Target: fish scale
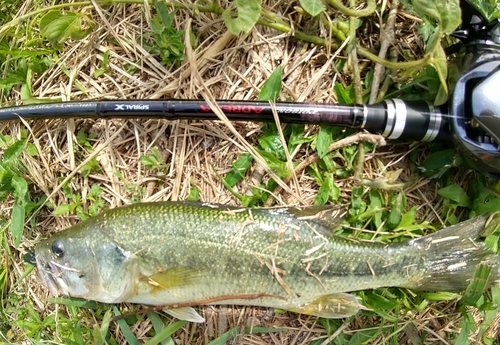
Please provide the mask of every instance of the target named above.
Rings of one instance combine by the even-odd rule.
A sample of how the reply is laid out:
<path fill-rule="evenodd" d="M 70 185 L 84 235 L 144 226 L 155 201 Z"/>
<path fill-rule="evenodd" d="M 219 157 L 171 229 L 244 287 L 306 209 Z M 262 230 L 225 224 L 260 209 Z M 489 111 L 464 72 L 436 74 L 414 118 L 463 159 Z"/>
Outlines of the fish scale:
<path fill-rule="evenodd" d="M 190 205 L 180 204 L 157 211 L 165 218 L 149 217 L 144 216 L 145 212 L 139 209 L 134 213 L 125 213 L 116 218 L 128 224 L 133 224 L 141 221 L 150 229 L 147 236 L 152 236 L 148 240 L 155 243 L 164 237 L 171 237 L 177 240 L 152 246 L 138 255 L 146 260 L 153 257 L 155 265 L 164 265 L 163 269 L 179 266 L 194 267 L 203 267 L 207 273 L 216 274 L 223 272 L 225 276 L 238 276 L 241 272 L 236 268 L 241 268 L 253 275 L 248 281 L 254 280 L 261 275 L 269 276 L 272 272 L 253 256 L 260 254 L 265 261 L 276 255 L 275 262 L 284 261 L 285 271 L 294 278 L 286 285 L 295 286 L 294 280 L 298 277 L 307 280 L 306 286 L 311 290 L 318 290 L 319 282 L 304 271 L 306 265 L 302 261 L 314 256 L 328 255 L 332 252 L 343 253 L 336 260 L 342 260 L 340 266 L 338 261 L 324 269 L 325 261 L 320 259 L 312 261 L 311 272 L 328 271 L 324 274 L 326 280 L 330 275 L 347 279 L 343 284 L 327 291 L 336 292 L 347 289 L 343 285 L 352 286 L 349 276 L 369 276 L 370 282 L 374 283 L 368 262 L 375 261 L 371 266 L 381 271 L 378 275 L 380 280 L 395 279 L 385 275 L 385 271 L 394 272 L 383 267 L 369 250 L 373 245 L 367 246 L 357 243 L 357 247 L 353 247 L 353 241 L 337 238 L 335 242 L 329 242 L 312 230 L 308 222 L 301 222 L 299 230 L 285 226 L 297 221 L 295 217 L 285 217 L 281 214 L 276 216 L 256 211 L 250 212 L 227 211 L 223 208 L 206 207 L 199 217 Z M 115 232 L 112 236 L 123 248 L 128 249 L 137 245 L 137 238 L 132 236 L 132 241 L 127 241 Z M 304 252 L 323 243 L 325 246 L 306 258 Z M 281 237 L 282 243 L 277 245 L 278 249 L 275 254 L 276 244 L 279 240 L 277 231 L 280 227 L 286 228 Z M 401 260 L 403 266 L 407 265 L 408 257 L 401 252 Z M 292 235 L 297 232 L 302 240 L 296 241 Z M 207 259 L 214 258 L 212 265 L 206 265 Z M 279 285 L 274 293 L 283 292 L 283 288 Z M 160 224 L 176 224 L 167 229 Z M 213 230 L 219 221 L 221 229 Z M 386 245 L 376 245 L 376 251 Z M 323 231 L 333 231 L 325 226 Z M 235 269 L 227 272 L 226 267 Z M 236 238 L 241 231 L 241 239 Z M 248 282 L 240 280 L 246 286 Z M 209 229 L 206 224 L 211 224 Z"/>
<path fill-rule="evenodd" d="M 498 266 L 498 257 L 486 248 L 482 242 L 475 241 L 486 221 L 485 215 L 461 226 L 448 228 L 423 238 L 393 244 L 363 242 L 332 235 L 334 229 L 341 223 L 344 209 L 335 206 L 306 208 L 250 209 L 191 202 L 164 202 L 132 205 L 108 211 L 54 235 L 36 246 L 35 257 L 40 275 L 53 293 L 86 298 L 109 303 L 128 302 L 164 306 L 183 306 L 168 311 L 176 316 L 199 323 L 203 319 L 189 306 L 199 304 L 240 304 L 272 307 L 326 317 L 345 317 L 364 308 L 357 298 L 346 292 L 390 286 L 429 290 L 436 289 L 453 291 L 464 289 L 477 264 L 484 262 Z M 54 246 L 59 249 L 59 256 L 55 255 Z M 494 279 L 499 275 L 496 268 Z"/>

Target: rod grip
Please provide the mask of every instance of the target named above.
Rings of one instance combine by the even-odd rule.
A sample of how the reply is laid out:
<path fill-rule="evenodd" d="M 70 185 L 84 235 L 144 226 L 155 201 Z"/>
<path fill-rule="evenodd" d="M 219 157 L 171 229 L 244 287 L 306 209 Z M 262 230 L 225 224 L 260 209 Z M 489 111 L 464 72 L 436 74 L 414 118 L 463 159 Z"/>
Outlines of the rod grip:
<path fill-rule="evenodd" d="M 434 106 L 427 102 L 417 101 L 405 101 L 398 99 L 389 99 L 380 104 L 367 106 L 367 112 L 363 128 L 369 131 L 379 133 L 388 139 L 404 141 L 420 141 L 424 142 L 439 141 L 446 141 L 451 140 L 447 115 L 445 110 L 439 107 Z"/>

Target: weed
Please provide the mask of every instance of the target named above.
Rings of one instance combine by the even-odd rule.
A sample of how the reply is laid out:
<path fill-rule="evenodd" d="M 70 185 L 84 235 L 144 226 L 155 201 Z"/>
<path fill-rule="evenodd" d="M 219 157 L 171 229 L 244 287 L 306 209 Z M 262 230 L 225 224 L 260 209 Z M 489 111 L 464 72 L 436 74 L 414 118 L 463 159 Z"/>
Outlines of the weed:
<path fill-rule="evenodd" d="M 161 171 L 165 171 L 169 168 L 169 164 L 164 163 L 160 155 L 159 151 L 157 147 L 153 147 L 150 155 L 143 155 L 139 158 L 139 162 L 143 164 L 146 169 L 151 170 Z"/>
<path fill-rule="evenodd" d="M 185 48 L 184 41 L 185 31 L 176 29 L 173 24 L 173 23 L 177 10 L 169 12 L 165 3 L 161 2 L 157 2 L 156 5 L 157 15 L 151 19 L 151 25 L 152 33 L 145 33 L 145 39 L 144 46 L 150 53 L 159 55 L 162 64 L 169 66 L 173 64 L 178 64 L 183 61 L 186 57 L 184 52 Z M 191 32 L 191 43 L 195 48 L 196 44 L 196 38 L 195 34 Z"/>
<path fill-rule="evenodd" d="M 103 58 L 101 62 L 100 61 L 101 68 L 95 70 L 93 74 L 94 78 L 98 78 L 105 73 L 106 73 L 110 70 L 109 65 L 109 58 L 110 50 L 105 50 L 107 51 L 103 54 Z"/>
<path fill-rule="evenodd" d="M 187 10 L 194 17 L 205 15 L 221 18 L 229 31 L 243 39 L 257 25 L 263 25 L 284 33 L 312 45 L 335 49 L 349 36 L 353 43 L 346 49 L 395 70 L 384 97 L 400 97 L 441 102 L 447 99 L 445 79 L 450 72 L 444 54 L 445 37 L 458 25 L 457 1 L 425 0 L 406 3 L 405 10 L 423 19 L 418 29 L 428 49 L 419 61 L 408 48 L 401 55 L 407 62 L 394 62 L 374 56 L 352 34 L 353 29 L 366 29 L 367 23 L 375 18 L 376 1 L 367 1 L 348 8 L 339 1 L 300 0 L 294 12 L 266 9 L 260 0 L 244 1 L 230 2 L 158 2 L 153 4 L 156 13 L 151 22 L 151 31 L 139 39 L 148 52 L 156 56 L 163 66 L 181 67 L 186 61 L 184 41 L 185 31 L 177 28 L 176 17 Z M 3 253 L 0 274 L 3 319 L 0 323 L 0 336 L 11 342 L 41 342 L 113 344 L 123 343 L 172 344 L 177 340 L 176 333 L 187 326 L 185 322 L 171 320 L 158 312 L 128 316 L 115 322 L 112 318 L 122 314 L 118 307 L 68 298 L 49 299 L 50 306 L 58 312 L 43 312 L 27 296 L 14 290 L 32 269 L 30 265 L 13 285 L 9 279 L 19 246 L 23 238 L 26 218 L 45 200 L 30 178 L 24 157 L 36 157 L 41 154 L 31 142 L 27 131 L 22 128 L 17 135 L 0 135 L 0 150 L 3 156 L 0 166 L 0 202 L 12 208 L 10 220 L 0 220 Z M 317 205 L 342 202 L 350 205 L 346 223 L 335 230 L 336 234 L 363 240 L 398 242 L 417 237 L 444 226 L 424 221 L 419 206 L 410 204 L 403 174 L 396 169 L 388 171 L 379 158 L 373 158 L 373 168 L 383 172 L 377 178 L 363 177 L 360 183 L 353 183 L 360 154 L 374 150 L 372 144 L 350 145 L 332 153 L 328 148 L 335 142 L 351 134 L 350 130 L 328 126 L 312 129 L 297 124 L 278 127 L 274 124 L 263 124 L 253 143 L 257 152 L 280 179 L 288 179 L 307 154 L 319 157 L 303 171 L 316 192 L 313 203 Z M 444 335 L 449 342 L 467 343 L 472 336 L 486 344 L 496 343 L 489 334 L 500 304 L 500 288 L 483 291 L 489 268 L 485 266 L 479 268 L 463 296 L 447 293 L 420 293 L 392 288 L 363 291 L 356 294 L 370 310 L 362 311 L 355 319 L 337 320 L 317 319 L 327 333 L 322 338 L 311 340 L 312 344 L 323 344 L 327 335 L 331 344 L 398 343 L 404 333 L 412 344 L 423 344 L 430 334 L 416 328 L 411 318 L 419 313 L 434 312 L 436 301 L 456 301 L 464 321 L 454 329 L 457 333 Z M 21 2 L 9 1 L 2 3 L 0 38 L 0 62 L 4 70 L 0 82 L 1 96 L 8 101 L 39 102 L 44 100 L 34 96 L 38 79 L 52 69 L 60 69 L 68 79 L 73 80 L 72 67 L 59 59 L 59 54 L 79 40 L 96 38 L 88 36 L 97 32 L 93 5 L 101 5 L 100 12 L 118 4 L 142 4 L 142 1 L 107 1 L 66 3 L 45 7 L 35 1 L 35 10 L 15 18 Z M 427 150 L 417 149 L 408 154 L 416 174 L 439 184 L 436 190 L 443 203 L 438 212 L 445 226 L 487 212 L 500 210 L 499 186 L 483 177 L 471 179 L 465 185 L 456 179 L 458 169 L 463 168 L 464 161 L 454 150 L 433 144 Z M 67 201 L 54 209 L 53 215 L 76 214 L 81 220 L 95 215 L 107 207 L 104 185 L 92 180 L 92 175 L 101 172 L 98 160 L 94 157 L 81 169 L 79 177 L 93 183 L 84 197 L 77 178 L 67 182 L 61 190 Z M 250 153 L 242 153 L 220 179 L 224 186 L 246 206 L 260 206 L 272 202 L 278 183 L 272 179 L 261 179 L 256 185 L 244 186 L 256 160 Z M 337 79 L 331 86 L 339 103 L 351 104 L 360 99 L 365 102 L 374 77 L 373 68 L 354 67 L 352 60 L 340 58 L 335 61 L 336 71 L 347 71 L 353 82 Z M 285 78 L 291 73 L 284 58 L 260 89 L 259 99 L 273 101 L 281 98 Z M 107 76 L 115 72 L 111 58 L 129 53 L 127 46 L 115 53 L 112 39 L 103 50 L 103 57 L 91 76 L 94 82 L 105 82 Z M 256 327 L 232 327 L 211 338 L 211 345 L 222 344 L 245 334 L 284 332 L 284 328 Z M 138 159 L 149 173 L 165 176 L 170 164 L 164 162 L 156 147 Z M 117 169 L 117 181 L 128 201 L 139 202 L 145 194 L 145 187 L 129 180 Z M 73 154 L 80 159 L 92 153 L 96 136 L 79 129 L 76 135 L 77 148 Z M 499 17 L 498 3 L 486 0 L 477 2 L 480 9 L 490 18 Z M 205 190 L 193 180 L 187 192 L 189 200 L 200 200 Z M 495 227 L 484 241 L 497 252 L 500 235 Z M 123 65 L 127 73 L 136 77 L 142 66 L 130 63 Z M 87 89 L 76 80 L 74 93 L 78 96 L 88 95 Z M 191 46 L 198 47 L 197 29 L 191 28 Z M 314 22 L 312 31 L 303 29 L 308 20 Z M 364 325 L 355 331 L 346 329 L 360 322 Z M 476 335 L 473 311 L 480 320 Z M 65 81 L 56 80 L 57 87 L 66 88 Z M 270 44 L 269 37 L 262 35 L 262 41 Z M 28 226 L 34 229 L 37 225 L 34 219 Z M 251 48 L 259 52 L 261 43 Z M 427 328 L 428 320 L 418 320 Z M 135 129 L 143 131 L 141 122 Z M 446 317 L 447 309 L 438 313 Z M 58 146 L 56 137 L 51 145 Z M 239 73 L 247 77 L 243 68 Z"/>
<path fill-rule="evenodd" d="M 90 204 L 88 205 L 82 198 L 80 193 L 71 191 L 69 183 L 62 187 L 66 198 L 72 202 L 65 204 L 59 205 L 52 213 L 55 215 L 61 215 L 76 212 L 76 214 L 80 220 L 84 220 L 96 215 L 103 210 L 105 205 L 103 200 L 100 197 L 102 193 L 102 188 L 98 185 L 93 185 L 90 189 L 86 199 Z"/>

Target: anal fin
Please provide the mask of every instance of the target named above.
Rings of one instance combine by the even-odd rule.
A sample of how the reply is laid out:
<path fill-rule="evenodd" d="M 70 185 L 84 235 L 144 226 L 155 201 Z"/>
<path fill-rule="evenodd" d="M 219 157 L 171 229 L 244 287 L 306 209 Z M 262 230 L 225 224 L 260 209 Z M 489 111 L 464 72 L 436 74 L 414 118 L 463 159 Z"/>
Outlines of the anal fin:
<path fill-rule="evenodd" d="M 183 307 L 179 308 L 168 309 L 168 308 L 162 309 L 168 314 L 181 320 L 189 321 L 190 322 L 201 323 L 205 322 L 205 319 L 197 312 L 191 307 Z"/>
<path fill-rule="evenodd" d="M 321 317 L 328 318 L 342 318 L 351 316 L 355 314 L 360 310 L 366 310 L 367 308 L 360 304 L 358 299 L 356 296 L 346 293 L 335 293 L 333 294 L 324 295 L 308 300 L 299 300 L 294 306 L 293 304 L 286 308 L 287 310 L 299 313 Z"/>

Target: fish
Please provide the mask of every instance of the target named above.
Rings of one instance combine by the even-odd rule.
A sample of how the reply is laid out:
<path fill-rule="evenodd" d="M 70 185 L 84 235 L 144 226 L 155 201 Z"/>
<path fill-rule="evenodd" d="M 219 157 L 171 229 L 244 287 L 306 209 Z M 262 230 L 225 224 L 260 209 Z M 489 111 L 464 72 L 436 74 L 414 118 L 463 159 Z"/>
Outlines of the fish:
<path fill-rule="evenodd" d="M 186 202 L 140 203 L 108 210 L 38 242 L 30 259 L 36 263 L 39 276 L 52 295 L 76 297 L 110 304 L 127 302 L 159 307 L 177 318 L 193 322 L 204 322 L 204 318 L 193 308 L 200 305 L 244 305 L 274 308 L 326 318 L 344 318 L 368 308 L 351 292 L 384 287 L 397 287 L 427 291 L 464 291 L 479 264 L 492 266 L 488 284 L 499 283 L 499 257 L 480 240 L 490 215 L 483 215 L 422 237 L 396 243 L 367 242 L 334 235 L 334 230 L 342 225 L 346 212 L 344 206 L 261 208 L 246 208 L 208 203 Z"/>

